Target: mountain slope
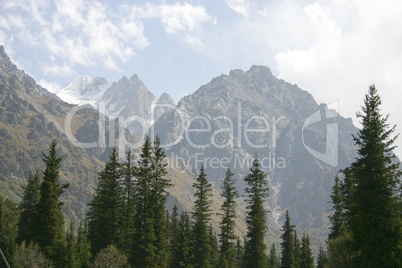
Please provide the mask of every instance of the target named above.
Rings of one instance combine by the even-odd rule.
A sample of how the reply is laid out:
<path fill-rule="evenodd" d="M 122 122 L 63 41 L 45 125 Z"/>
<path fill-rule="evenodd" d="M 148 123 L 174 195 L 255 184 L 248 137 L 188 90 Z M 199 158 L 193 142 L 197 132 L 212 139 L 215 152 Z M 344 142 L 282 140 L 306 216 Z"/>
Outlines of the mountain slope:
<path fill-rule="evenodd" d="M 47 153 L 48 148 L 52 140 L 56 139 L 58 153 L 64 156 L 61 163 L 60 178 L 61 182 L 70 182 L 71 184 L 62 197 L 64 203 L 63 210 L 68 220 L 85 220 L 86 205 L 92 198 L 96 184 L 97 173 L 104 167 L 113 146 L 124 149 L 119 156 L 123 158 L 125 149 L 131 148 L 135 155 L 134 159 L 138 157 L 141 143 L 132 137 L 128 130 L 115 120 L 110 120 L 88 105 L 84 106 L 78 106 L 66 103 L 36 84 L 34 80 L 24 73 L 16 68 L 5 53 L 4 48 L 0 46 L 0 194 L 16 202 L 20 201 L 23 194 L 23 189 L 30 172 L 41 171 L 44 167 L 41 152 Z M 167 176 L 171 178 L 174 185 L 169 191 L 167 207 L 171 209 L 175 203 L 182 210 L 192 211 L 194 199 L 192 186 L 196 175 L 187 171 L 174 164 L 172 159 L 169 159 L 170 165 Z M 213 227 L 217 230 L 219 219 L 218 214 L 221 202 L 217 186 L 213 191 Z M 238 209 L 239 220 L 237 232 L 242 238 L 246 231 L 244 220 L 244 206 L 240 205 Z M 161 96 L 156 104 L 170 104 L 171 98 L 167 94 Z M 88 97 L 90 93 L 90 87 L 82 87 Z M 98 77 L 91 81 L 97 80 L 103 82 Z M 92 91 L 97 92 L 96 86 Z"/>
<path fill-rule="evenodd" d="M 353 126 L 351 119 L 342 118 L 324 105 L 318 105 L 309 93 L 273 76 L 269 68 L 262 66 L 252 66 L 249 71 L 234 70 L 228 75 L 222 75 L 213 79 L 207 84 L 200 87 L 196 92 L 181 99 L 175 110 L 167 111 L 154 125 L 151 133 L 157 133 L 166 147 L 169 156 L 179 159 L 190 168 L 197 169 L 203 164 L 210 179 L 219 182 L 223 168 L 230 167 L 237 175 L 239 188 L 244 189 L 244 179 L 254 153 L 258 154 L 270 178 L 270 196 L 268 200 L 269 217 L 268 222 L 278 229 L 279 225 L 278 220 L 288 208 L 293 221 L 302 229 L 308 229 L 320 235 L 325 235 L 326 229 L 329 196 L 335 173 L 348 165 L 355 155 L 355 149 L 350 135 L 358 130 Z M 331 160 L 329 164 L 315 157 L 308 151 L 307 147 L 323 155 L 328 150 L 337 148 L 339 158 Z M 327 124 L 335 124 L 339 130 L 338 140 L 334 141 L 329 140 L 327 149 L 327 138 L 332 135 L 327 130 Z M 329 119 L 323 120 L 307 125 L 306 120 L 312 116 L 327 115 Z"/>

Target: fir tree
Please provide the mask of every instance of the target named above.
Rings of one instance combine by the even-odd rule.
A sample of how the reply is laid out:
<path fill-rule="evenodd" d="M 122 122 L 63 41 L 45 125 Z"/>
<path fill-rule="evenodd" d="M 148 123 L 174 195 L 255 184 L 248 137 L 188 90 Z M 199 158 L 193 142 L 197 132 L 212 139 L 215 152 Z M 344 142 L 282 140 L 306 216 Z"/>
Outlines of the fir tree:
<path fill-rule="evenodd" d="M 76 246 L 77 258 L 78 267 L 82 267 L 84 268 L 88 266 L 91 256 L 91 247 L 90 243 L 87 238 L 87 232 L 85 227 L 81 222 L 78 227 L 76 242 Z"/>
<path fill-rule="evenodd" d="M 219 249 L 217 237 L 215 233 L 213 231 L 212 225 L 210 225 L 209 228 L 209 240 L 210 248 L 208 261 L 210 262 L 209 267 L 219 268 L 221 267 L 219 264 L 220 259 L 219 258 Z"/>
<path fill-rule="evenodd" d="M 237 237 L 236 246 L 236 255 L 237 267 L 243 267 L 244 248 L 241 243 L 241 241 L 239 237 Z"/>
<path fill-rule="evenodd" d="M 170 241 L 170 253 L 171 251 L 170 267 L 179 267 L 181 251 L 180 244 L 181 237 L 180 222 L 179 218 L 177 205 L 175 204 L 173 208 L 171 219 L 170 232 L 171 236 Z"/>
<path fill-rule="evenodd" d="M 159 138 L 156 137 L 153 147 L 148 135 L 146 136 L 142 151 L 140 160 L 138 164 L 136 178 L 137 176 L 135 197 L 136 201 L 136 213 L 134 221 L 135 232 L 134 233 L 134 249 L 132 257 L 132 263 L 137 266 L 144 267 L 168 267 L 169 263 L 169 248 L 168 241 L 169 235 L 167 211 L 165 205 L 168 193 L 168 188 L 172 185 L 169 178 L 166 177 L 167 171 L 166 155 L 164 151 L 161 147 Z"/>
<path fill-rule="evenodd" d="M 48 258 L 52 260 L 58 265 L 63 265 L 66 242 L 63 227 L 64 223 L 64 219 L 62 211 L 63 202 L 60 201 L 60 196 L 69 185 L 68 183 L 64 184 L 60 184 L 59 179 L 59 171 L 61 162 L 63 157 L 58 155 L 56 149 L 56 143 L 54 140 L 50 146 L 48 155 L 43 154 L 44 160 L 46 167 L 43 173 L 43 180 L 40 187 L 40 198 L 38 203 L 35 208 L 31 218 L 30 230 L 29 231 L 34 242 L 38 243 L 38 244 Z"/>
<path fill-rule="evenodd" d="M 157 239 L 155 235 L 154 224 L 155 226 L 154 212 L 152 194 L 152 186 L 154 173 L 152 167 L 153 163 L 152 154 L 152 145 L 148 135 L 145 139 L 137 169 L 136 180 L 136 190 L 135 194 L 136 202 L 136 213 L 134 223 L 134 231 L 133 250 L 130 263 L 135 267 L 142 267 L 146 268 L 157 267 L 157 258 L 158 260 L 156 244 Z"/>
<path fill-rule="evenodd" d="M 282 229 L 283 234 L 282 232 L 281 239 L 282 237 L 281 249 L 282 253 L 281 254 L 281 267 L 284 268 L 294 268 L 295 266 L 295 258 L 294 237 L 294 227 L 290 222 L 290 217 L 288 211 L 286 211 L 286 219 Z"/>
<path fill-rule="evenodd" d="M 0 193 L 0 248 L 3 252 L 6 258 L 10 261 L 16 247 L 16 241 L 18 234 L 18 216 L 19 212 L 17 206 L 11 201 L 4 198 Z M 0 263 L 4 263 L 1 257 L 0 258 Z"/>
<path fill-rule="evenodd" d="M 308 235 L 304 234 L 304 235 L 302 238 L 300 254 L 300 260 L 299 267 L 302 268 L 314 268 L 314 260 L 310 246 L 310 239 Z"/>
<path fill-rule="evenodd" d="M 66 252 L 66 259 L 67 267 L 76 268 L 80 267 L 78 262 L 77 249 L 77 243 L 75 235 L 75 227 L 74 222 L 71 221 L 66 236 L 67 247 Z"/>
<path fill-rule="evenodd" d="M 293 245 L 294 249 L 294 266 L 295 268 L 299 268 L 300 267 L 301 255 L 301 247 L 300 240 L 298 238 L 296 229 L 294 229 L 294 241 Z"/>
<path fill-rule="evenodd" d="M 331 224 L 329 236 L 328 235 L 329 240 L 336 238 L 339 236 L 343 235 L 346 231 L 345 223 L 344 200 L 338 175 L 335 178 L 335 183 L 333 187 L 332 186 L 331 203 L 331 208 L 333 212 L 333 214 L 329 216 L 329 217 Z"/>
<path fill-rule="evenodd" d="M 89 210 L 87 215 L 88 221 L 88 238 L 91 244 L 93 253 L 95 253 L 111 244 L 117 245 L 121 226 L 121 219 L 123 204 L 121 182 L 121 165 L 118 160 L 118 156 L 117 149 L 114 147 L 105 168 L 99 173 L 98 183 L 93 200 L 89 204 Z"/>
<path fill-rule="evenodd" d="M 210 209 L 212 192 L 212 188 L 211 184 L 208 180 L 204 171 L 204 167 L 201 165 L 200 173 L 196 181 L 193 185 L 195 189 L 194 197 L 196 198 L 194 208 L 192 213 L 194 221 L 193 230 L 193 266 L 197 268 L 204 268 L 211 267 L 209 258 L 210 254 L 211 247 L 208 234 L 208 227 L 210 219 Z"/>
<path fill-rule="evenodd" d="M 325 265 L 327 264 L 328 258 L 327 254 L 322 246 L 320 244 L 319 251 L 317 259 L 317 268 L 322 268 L 326 267 Z"/>
<path fill-rule="evenodd" d="M 395 147 L 393 145 L 397 136 L 392 137 L 395 127 L 390 128 L 387 122 L 388 116 L 383 116 L 380 111 L 381 100 L 373 84 L 366 95 L 361 113 L 356 114 L 361 120 L 362 128 L 357 134 L 353 136 L 355 143 L 358 147 L 358 155 L 355 162 L 351 166 L 354 184 L 350 210 L 351 218 L 350 226 L 352 234 L 354 249 L 358 254 L 354 263 L 363 267 L 402 267 L 401 256 L 402 243 L 400 195 L 399 191 L 401 171 L 392 151 Z"/>
<path fill-rule="evenodd" d="M 29 232 L 29 227 L 32 215 L 34 211 L 35 207 L 38 203 L 40 198 L 40 186 L 41 182 L 39 173 L 35 172 L 33 175 L 31 172 L 27 181 L 27 184 L 24 190 L 24 194 L 20 206 L 21 212 L 19 221 L 18 225 L 19 231 L 19 242 L 25 241 L 32 241 Z"/>
<path fill-rule="evenodd" d="M 151 190 L 151 204 L 153 208 L 154 227 L 155 239 L 156 237 L 155 243 L 157 258 L 157 266 L 161 268 L 169 266 L 169 255 L 170 254 L 168 244 L 168 217 L 164 216 L 168 214 L 165 205 L 168 194 L 168 190 L 172 185 L 170 180 L 167 176 L 167 165 L 165 152 L 160 145 L 160 140 L 158 136 L 156 136 L 153 147 L 152 168 L 153 172 Z"/>
<path fill-rule="evenodd" d="M 257 155 L 256 155 L 249 173 L 245 178 L 246 183 L 248 185 L 245 190 L 246 193 L 247 211 L 246 221 L 247 225 L 247 238 L 245 244 L 245 249 L 243 262 L 243 266 L 248 268 L 249 267 L 257 268 L 266 266 L 267 258 L 265 253 L 266 247 L 264 240 L 266 229 L 266 212 L 264 209 L 264 199 L 268 197 L 268 189 L 266 175 L 261 169 L 260 163 Z"/>
<path fill-rule="evenodd" d="M 134 223 L 136 201 L 135 194 L 135 184 L 134 177 L 136 172 L 136 168 L 133 164 L 132 153 L 129 149 L 126 155 L 126 161 L 122 165 L 122 175 L 123 179 L 122 181 L 123 185 L 122 189 L 123 195 L 123 206 L 122 224 L 122 228 L 119 240 L 119 247 L 126 255 L 131 247 L 132 238 L 134 234 Z"/>
<path fill-rule="evenodd" d="M 224 201 L 221 208 L 222 214 L 222 219 L 220 223 L 220 267 L 237 267 L 236 257 L 236 253 L 235 244 L 236 237 L 234 232 L 235 230 L 236 206 L 236 198 L 238 197 L 238 193 L 235 186 L 235 180 L 233 177 L 234 174 L 228 169 L 226 173 L 226 176 L 223 182 L 221 195 Z"/>
<path fill-rule="evenodd" d="M 177 260 L 178 265 L 177 266 L 173 266 L 171 267 L 186 268 L 192 268 L 193 266 L 193 257 L 192 252 L 193 254 L 192 243 L 192 228 L 189 215 L 187 212 L 183 212 L 180 216 L 180 220 L 179 225 L 180 229 L 179 244 L 178 249 L 179 247 L 178 262 Z"/>
<path fill-rule="evenodd" d="M 277 254 L 277 253 L 276 249 L 275 244 L 272 244 L 269 257 L 269 267 L 272 268 L 280 268 L 280 260 Z"/>

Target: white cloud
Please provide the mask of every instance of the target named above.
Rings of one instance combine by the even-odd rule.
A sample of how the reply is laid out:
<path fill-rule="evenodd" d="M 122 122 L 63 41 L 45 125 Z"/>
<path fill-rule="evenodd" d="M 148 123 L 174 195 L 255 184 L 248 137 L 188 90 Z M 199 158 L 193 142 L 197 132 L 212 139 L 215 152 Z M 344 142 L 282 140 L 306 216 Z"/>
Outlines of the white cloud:
<path fill-rule="evenodd" d="M 195 7 L 189 4 L 180 4 L 176 3 L 175 5 L 160 5 L 160 16 L 166 31 L 166 32 L 170 34 L 175 33 L 182 31 L 194 32 L 200 29 L 202 23 L 209 21 L 211 18 L 206 12 L 205 8 L 201 6 Z"/>
<path fill-rule="evenodd" d="M 48 50 L 50 59 L 58 58 L 67 62 L 71 69 L 76 64 L 87 66 L 102 65 L 107 68 L 117 68 L 117 61 L 125 62 L 129 58 L 135 55 L 135 51 L 145 48 L 149 43 L 143 34 L 144 29 L 140 20 L 130 20 L 110 11 L 106 5 L 95 1 L 69 0 L 59 0 L 54 2 L 54 8 L 52 2 L 37 0 L 33 1 L 22 1 L 17 4 L 13 4 L 9 0 L 3 8 L 8 12 L 7 24 L 3 26 L 4 20 L 0 20 L 2 26 L 9 29 L 7 35 L 16 37 L 28 46 L 44 48 Z M 57 72 L 66 76 L 66 69 L 64 65 L 63 68 L 57 68 Z M 45 68 L 44 73 L 51 73 L 49 69 Z"/>
<path fill-rule="evenodd" d="M 199 36 L 202 29 L 202 24 L 212 19 L 202 6 L 193 6 L 187 3 L 170 5 L 166 4 L 155 5 L 147 4 L 143 6 L 124 6 L 112 9 L 107 4 L 94 0 L 90 1 L 78 0 L 58 0 L 51 2 L 44 0 L 20 1 L 16 2 L 9 0 L 4 3 L 3 9 L 8 17 L 0 16 L 0 28 L 4 29 L 0 37 L 5 40 L 9 35 L 17 38 L 27 46 L 45 49 L 49 51 L 49 60 L 61 59 L 72 69 L 75 65 L 92 66 L 102 66 L 108 69 L 118 69 L 119 63 L 124 63 L 139 51 L 149 46 L 149 41 L 144 34 L 143 19 L 160 19 L 167 34 L 181 35 L 183 40 L 196 49 L 200 49 L 203 45 Z M 72 72 L 64 66 L 53 71 L 46 67 L 43 69 L 44 73 L 52 73 L 66 75 Z"/>
<path fill-rule="evenodd" d="M 63 65 L 59 65 L 55 64 L 51 66 L 47 65 L 46 64 L 43 68 L 45 75 L 49 74 L 53 74 L 66 77 L 75 74 L 74 70 L 67 64 L 65 62 Z"/>
<path fill-rule="evenodd" d="M 402 1 L 388 1 L 384 2 L 372 1 L 339 1 L 334 2 L 315 3 L 306 5 L 303 9 L 304 15 L 309 21 L 308 27 L 302 32 L 312 37 L 304 48 L 289 48 L 278 52 L 275 58 L 280 78 L 296 83 L 301 87 L 311 92 L 318 102 L 329 102 L 338 99 L 340 104 L 340 111 L 342 115 L 354 118 L 356 124 L 355 112 L 360 111 L 360 107 L 363 103 L 364 95 L 371 84 L 375 83 L 383 102 L 382 110 L 384 114 L 390 113 L 390 123 L 402 122 L 402 116 L 398 103 L 402 96 L 402 77 L 398 74 L 402 73 L 402 54 L 400 48 L 402 44 L 402 19 L 400 15 L 402 11 Z M 397 132 L 402 133 L 402 126 L 397 126 Z M 402 147 L 396 151 L 401 155 Z"/>
<path fill-rule="evenodd" d="M 247 0 L 225 0 L 226 4 L 233 10 L 241 15 L 248 18 L 250 6 L 250 2 Z"/>
<path fill-rule="evenodd" d="M 178 3 L 173 5 L 163 4 L 158 5 L 152 4 L 147 4 L 141 7 L 137 6 L 125 7 L 130 9 L 131 18 L 144 19 L 160 19 L 166 33 L 170 35 L 177 35 L 182 36 L 183 39 L 187 44 L 196 49 L 202 49 L 203 45 L 200 36 L 203 31 L 203 25 L 209 22 L 216 23 L 216 22 L 207 12 L 203 6 L 194 6 L 187 3 L 182 4 Z"/>
<path fill-rule="evenodd" d="M 54 93 L 58 92 L 61 88 L 57 83 L 53 82 L 49 82 L 44 79 L 42 79 L 38 81 L 38 84 L 42 86 L 44 88 L 48 90 L 49 92 Z"/>

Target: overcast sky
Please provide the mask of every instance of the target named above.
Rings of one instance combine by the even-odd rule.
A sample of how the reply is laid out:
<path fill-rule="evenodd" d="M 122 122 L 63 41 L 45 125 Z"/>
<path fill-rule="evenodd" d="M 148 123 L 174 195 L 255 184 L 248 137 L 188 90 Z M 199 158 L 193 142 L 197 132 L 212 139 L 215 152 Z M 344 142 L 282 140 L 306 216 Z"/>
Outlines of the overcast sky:
<path fill-rule="evenodd" d="M 229 0 L 223 1 L 191 0 L 187 1 L 61 0 L 50 1 L 40 0 L 0 0 L 0 41 L 16 65 L 30 74 L 42 85 L 52 91 L 62 88 L 78 75 L 100 76 L 112 81 L 137 73 L 151 92 L 158 96 L 164 92 L 169 93 L 176 102 L 186 94 L 191 93 L 215 77 L 232 69 L 248 70 L 254 64 L 265 65 L 271 68 L 273 74 L 310 92 L 318 103 L 329 103 L 338 100 L 341 116 L 355 118 L 355 112 L 359 110 L 370 84 L 375 84 L 383 101 L 383 113 L 390 113 L 390 124 L 397 124 L 397 133 L 402 132 L 402 0 L 334 0 L 330 1 L 290 0 Z M 397 155 L 402 156 L 402 136 L 398 142 Z"/>

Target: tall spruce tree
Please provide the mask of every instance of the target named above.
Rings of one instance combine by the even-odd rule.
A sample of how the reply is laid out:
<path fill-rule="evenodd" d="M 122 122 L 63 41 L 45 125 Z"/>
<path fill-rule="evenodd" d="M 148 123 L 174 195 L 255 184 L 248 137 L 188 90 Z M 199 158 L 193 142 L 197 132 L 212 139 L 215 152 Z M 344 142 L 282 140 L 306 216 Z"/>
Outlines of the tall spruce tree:
<path fill-rule="evenodd" d="M 90 243 L 87 238 L 87 232 L 86 228 L 82 222 L 79 223 L 77 234 L 76 243 L 77 259 L 78 267 L 80 267 L 84 268 L 88 266 L 91 256 L 91 247 Z"/>
<path fill-rule="evenodd" d="M 179 242 L 179 252 L 177 260 L 178 260 L 178 265 L 176 266 L 170 266 L 173 268 L 173 267 L 184 268 L 192 268 L 193 266 L 193 262 L 192 235 L 192 227 L 189 214 L 186 212 L 182 212 L 180 216 L 180 220 L 179 225 L 180 229 Z"/>
<path fill-rule="evenodd" d="M 60 184 L 59 179 L 59 174 L 60 164 L 63 157 L 57 154 L 56 145 L 57 145 L 55 140 L 53 140 L 49 148 L 49 152 L 47 155 L 43 153 L 43 159 L 46 165 L 46 167 L 43 173 L 43 180 L 40 187 L 40 198 L 38 203 L 35 208 L 31 218 L 31 223 L 29 229 L 33 241 L 37 243 L 43 251 L 47 257 L 54 261 L 59 266 L 64 264 L 64 254 L 66 245 L 65 234 L 63 229 L 64 221 L 64 217 L 62 211 L 63 202 L 60 201 L 60 196 L 69 185 L 70 183 Z"/>
<path fill-rule="evenodd" d="M 294 250 L 294 266 L 295 268 L 299 268 L 300 267 L 301 255 L 301 246 L 299 238 L 298 238 L 296 229 L 294 229 L 294 244 L 293 242 Z"/>
<path fill-rule="evenodd" d="M 180 250 L 181 252 L 180 243 L 180 238 L 181 234 L 180 229 L 180 222 L 179 218 L 177 205 L 175 204 L 173 208 L 171 219 L 170 230 L 170 267 L 179 267 L 180 257 Z"/>
<path fill-rule="evenodd" d="M 284 268 L 294 268 L 295 266 L 295 258 L 294 237 L 294 227 L 295 226 L 291 225 L 290 218 L 288 211 L 286 211 L 286 217 L 285 222 L 283 226 L 282 231 L 283 232 L 281 236 L 282 240 L 281 245 L 281 267 Z"/>
<path fill-rule="evenodd" d="M 301 241 L 300 256 L 299 268 L 314 268 L 314 260 L 310 246 L 310 239 L 308 235 L 304 234 Z"/>
<path fill-rule="evenodd" d="M 109 156 L 109 160 L 102 171 L 98 173 L 98 183 L 93 200 L 89 204 L 89 210 L 87 215 L 88 223 L 88 238 L 91 244 L 93 253 L 95 254 L 101 250 L 112 244 L 117 245 L 119 241 L 119 234 L 121 227 L 121 220 L 123 204 L 122 195 L 121 178 L 122 174 L 121 169 L 121 165 L 119 162 L 117 149 L 113 148 L 111 155 Z"/>
<path fill-rule="evenodd" d="M 220 267 L 224 268 L 227 267 L 237 267 L 236 253 L 236 249 L 235 245 L 236 241 L 235 229 L 236 209 L 236 198 L 238 197 L 238 193 L 235 186 L 235 179 L 233 178 L 233 174 L 229 168 L 226 173 L 226 177 L 223 181 L 221 188 L 221 196 L 224 200 L 221 207 L 222 217 L 220 224 L 220 263 Z"/>
<path fill-rule="evenodd" d="M 264 208 L 264 202 L 268 195 L 268 184 L 265 172 L 261 168 L 258 156 L 256 155 L 249 173 L 245 178 L 247 185 L 245 192 L 246 193 L 247 211 L 246 221 L 247 225 L 247 235 L 245 245 L 245 249 L 243 262 L 243 266 L 247 268 L 255 268 L 266 267 L 267 264 L 266 247 L 264 240 L 267 227 L 266 226 L 266 212 Z"/>
<path fill-rule="evenodd" d="M 242 244 L 239 236 L 237 237 L 236 246 L 236 256 L 237 266 L 238 268 L 243 267 L 243 266 L 244 248 Z"/>
<path fill-rule="evenodd" d="M 210 220 L 210 211 L 212 191 L 212 186 L 206 176 L 203 165 L 201 166 L 199 174 L 196 181 L 193 185 L 195 192 L 194 194 L 195 198 L 195 203 L 192 214 L 194 222 L 193 227 L 193 243 L 192 247 L 194 251 L 193 252 L 193 266 L 196 268 L 206 268 L 211 267 L 211 260 L 209 259 L 210 255 L 211 248 L 209 236 L 209 230 L 208 228 Z"/>
<path fill-rule="evenodd" d="M 355 143 L 358 147 L 358 155 L 355 161 L 351 166 L 354 182 L 354 188 L 352 196 L 350 211 L 351 216 L 350 223 L 354 248 L 357 255 L 355 259 L 355 265 L 362 267 L 402 267 L 402 256 L 401 251 L 402 247 L 401 216 L 401 200 L 399 191 L 401 171 L 392 151 L 395 147 L 393 145 L 397 136 L 392 136 L 396 126 L 390 128 L 387 122 L 388 116 L 383 116 L 380 111 L 381 100 L 374 85 L 371 85 L 365 97 L 361 112 L 357 113 L 357 117 L 361 119 L 362 128 L 357 134 L 353 136 Z"/>
<path fill-rule="evenodd" d="M 322 246 L 320 244 L 319 251 L 317 258 L 317 268 L 322 268 L 326 267 L 327 261 L 328 263 L 328 258 L 327 254 Z"/>
<path fill-rule="evenodd" d="M 136 190 L 135 194 L 136 202 L 134 226 L 134 231 L 132 252 L 130 262 L 135 267 L 143 267 L 145 268 L 158 267 L 158 260 L 156 244 L 157 239 L 155 235 L 155 230 L 154 228 L 155 224 L 152 191 L 153 176 L 154 176 L 153 168 L 152 145 L 148 134 L 145 139 L 137 166 L 136 183 Z"/>
<path fill-rule="evenodd" d="M 27 184 L 24 190 L 24 194 L 20 206 L 21 213 L 18 225 L 19 233 L 19 242 L 25 241 L 32 241 L 29 232 L 29 227 L 32 215 L 34 211 L 35 207 L 38 203 L 40 198 L 40 187 L 41 181 L 39 173 L 36 171 L 33 175 L 31 172 L 28 178 Z"/>
<path fill-rule="evenodd" d="M 217 237 L 215 233 L 214 234 L 212 226 L 210 223 L 209 230 L 209 242 L 210 246 L 209 257 L 210 267 L 219 268 L 221 267 L 219 263 L 220 262 L 219 249 Z"/>
<path fill-rule="evenodd" d="M 67 229 L 66 240 L 67 244 L 66 249 L 66 261 L 67 267 L 76 268 L 80 267 L 78 262 L 77 249 L 77 243 L 75 233 L 75 226 L 73 221 L 71 221 L 68 230 Z"/>
<path fill-rule="evenodd" d="M 275 244 L 272 244 L 269 257 L 269 267 L 272 268 L 280 268 L 280 260 L 277 254 L 277 253 L 276 249 Z"/>
<path fill-rule="evenodd" d="M 332 188 L 331 201 L 331 208 L 333 212 L 329 217 L 331 224 L 329 236 L 328 235 L 329 240 L 334 239 L 342 235 L 346 232 L 345 221 L 345 208 L 344 197 L 342 193 L 341 184 L 337 174 L 335 178 L 335 183 Z"/>
<path fill-rule="evenodd" d="M 154 225 L 155 243 L 157 260 L 157 266 L 161 268 L 168 267 L 169 265 L 169 255 L 170 255 L 168 243 L 168 222 L 167 211 L 165 205 L 168 194 L 168 190 L 172 185 L 171 181 L 167 175 L 167 168 L 166 155 L 164 150 L 160 145 L 160 140 L 158 136 L 156 136 L 153 146 L 152 163 L 152 170 L 153 172 L 151 188 L 151 203 L 153 210 Z"/>
<path fill-rule="evenodd" d="M 10 260 L 16 248 L 16 241 L 18 234 L 18 216 L 19 212 L 17 206 L 11 201 L 4 198 L 0 193 L 0 248 L 3 252 L 6 258 Z M 0 256 L 0 265 L 3 265 L 3 260 Z"/>
<path fill-rule="evenodd" d="M 122 213 L 123 211 L 120 236 L 119 241 L 119 247 L 123 253 L 128 254 L 131 247 L 132 238 L 134 234 L 134 223 L 136 201 L 135 190 L 135 183 L 134 179 L 136 171 L 136 167 L 134 165 L 132 157 L 132 151 L 128 150 L 126 154 L 126 159 L 124 163 L 122 163 L 122 192 L 123 206 Z"/>

